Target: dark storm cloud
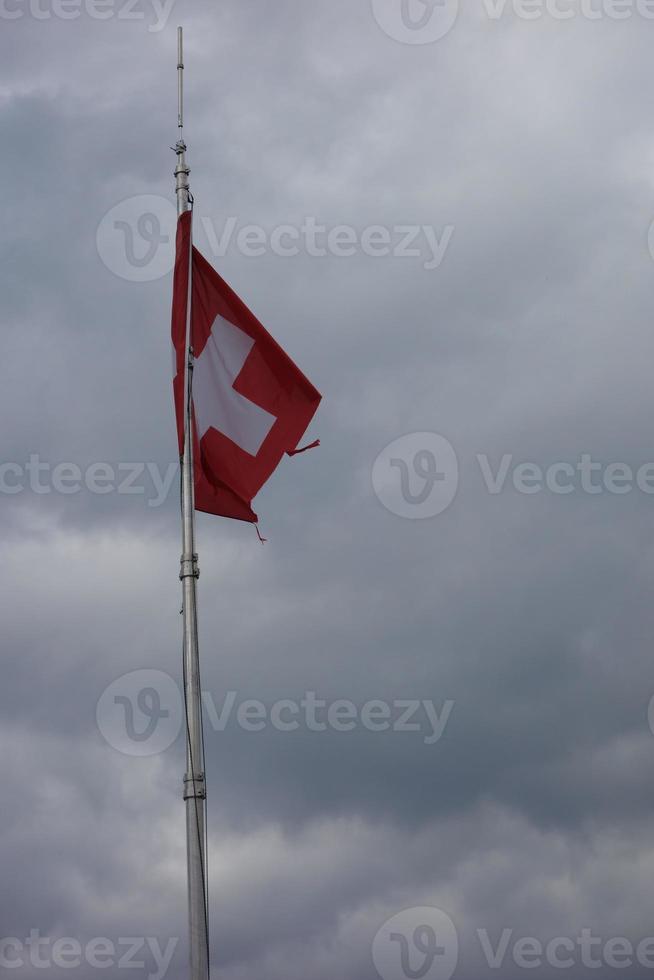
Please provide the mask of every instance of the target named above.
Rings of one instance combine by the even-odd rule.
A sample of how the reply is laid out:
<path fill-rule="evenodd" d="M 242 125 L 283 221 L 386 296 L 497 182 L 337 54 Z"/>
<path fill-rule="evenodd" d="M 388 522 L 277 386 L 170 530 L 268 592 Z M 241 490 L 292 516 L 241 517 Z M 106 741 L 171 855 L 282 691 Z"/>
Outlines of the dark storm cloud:
<path fill-rule="evenodd" d="M 430 746 L 419 733 L 245 731 L 233 718 L 222 733 L 207 727 L 214 962 L 228 980 L 372 977 L 371 943 L 385 919 L 407 907 L 437 905 L 456 923 L 461 949 L 457 978 L 487 975 L 477 934 L 575 938 L 586 925 L 604 938 L 649 936 L 653 743 L 646 714 L 653 689 L 651 497 L 644 492 L 525 496 L 511 485 L 489 494 L 476 456 L 547 466 L 582 458 L 637 467 L 652 461 L 651 325 L 654 269 L 646 238 L 654 212 L 648 108 L 652 22 L 487 18 L 481 4 L 461 12 L 455 28 L 437 44 L 412 47 L 394 42 L 376 24 L 369 4 L 195 4 L 179 1 L 162 31 L 146 3 L 140 20 L 37 19 L 29 13 L 0 25 L 0 111 L 5 219 L 0 232 L 4 334 L 2 462 L 24 467 L 34 453 L 49 465 L 155 463 L 161 473 L 175 460 L 169 349 L 170 276 L 139 284 L 108 270 L 95 247 L 98 226 L 112 206 L 144 194 L 171 198 L 175 109 L 175 24 L 187 25 L 187 116 L 198 244 L 326 395 L 310 437 L 321 437 L 321 450 L 285 462 L 256 502 L 269 544 L 262 550 L 251 527 L 199 517 L 203 682 L 219 709 L 229 691 L 271 707 L 278 699 L 372 700 L 425 699 L 455 703 L 441 739 Z M 153 508 L 150 483 L 142 493 L 1 493 L 4 560 L 0 575 L 3 636 L 2 888 L 0 935 L 66 937 L 181 937 L 169 976 L 185 975 L 182 739 L 151 760 L 122 755 L 101 736 L 94 717 L 99 696 L 116 677 L 143 667 L 180 675 L 178 500 L 175 480 L 161 505 Z M 246 255 L 234 247 L 215 257 L 208 229 L 220 237 L 230 216 L 268 231 L 312 217 L 324 226 L 416 225 L 455 229 L 440 267 L 428 272 L 422 258 Z M 370 483 L 373 462 L 384 446 L 408 432 L 439 431 L 455 446 L 460 468 L 459 492 L 445 513 L 428 521 L 404 520 L 383 509 Z M 501 976 L 523 975 L 508 953 Z M 15 976 L 43 976 L 29 961 Z"/>

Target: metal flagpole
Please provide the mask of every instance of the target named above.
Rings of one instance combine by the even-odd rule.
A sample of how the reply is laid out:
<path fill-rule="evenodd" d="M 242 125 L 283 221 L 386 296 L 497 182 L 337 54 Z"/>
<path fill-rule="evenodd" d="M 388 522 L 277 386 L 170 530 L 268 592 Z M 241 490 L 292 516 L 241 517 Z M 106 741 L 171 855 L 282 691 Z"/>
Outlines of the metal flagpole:
<path fill-rule="evenodd" d="M 192 416 L 191 400 L 193 369 L 193 355 L 191 343 L 191 294 L 192 288 L 191 235 L 186 326 L 186 367 L 184 401 L 185 426 L 181 489 L 183 545 L 180 574 L 183 586 L 183 654 L 184 688 L 187 727 L 186 772 L 184 780 L 184 796 L 186 812 L 190 964 L 190 980 L 209 980 L 208 903 L 206 839 L 206 796 L 197 620 L 196 584 L 199 574 L 195 545 Z M 178 27 L 178 140 L 175 147 L 177 162 L 175 172 L 178 216 L 189 210 L 192 201 L 189 190 L 189 169 L 186 162 L 186 146 L 183 137 L 183 31 Z"/>

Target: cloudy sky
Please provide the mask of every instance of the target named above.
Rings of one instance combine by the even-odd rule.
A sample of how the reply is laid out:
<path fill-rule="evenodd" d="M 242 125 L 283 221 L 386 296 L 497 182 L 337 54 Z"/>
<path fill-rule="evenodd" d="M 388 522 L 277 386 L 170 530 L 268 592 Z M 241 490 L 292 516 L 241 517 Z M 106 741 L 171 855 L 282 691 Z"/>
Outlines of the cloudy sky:
<path fill-rule="evenodd" d="M 0 690 L 0 972 L 19 977 L 186 977 L 186 901 L 181 714 L 180 532 L 169 340 L 176 121 L 176 25 L 186 28 L 187 137 L 196 207 L 196 243 L 324 394 L 309 434 L 322 448 L 283 463 L 256 500 L 265 548 L 251 526 L 198 515 L 200 638 L 206 708 L 213 975 L 228 980 L 476 980 L 487 977 L 646 977 L 654 971 L 654 743 L 647 710 L 654 691 L 654 395 L 652 388 L 654 281 L 654 119 L 651 108 L 654 7 L 645 0 L 470 0 L 465 7 L 412 0 L 253 0 L 0 0 L 1 257 L 3 310 L 1 499 L 3 674 Z"/>

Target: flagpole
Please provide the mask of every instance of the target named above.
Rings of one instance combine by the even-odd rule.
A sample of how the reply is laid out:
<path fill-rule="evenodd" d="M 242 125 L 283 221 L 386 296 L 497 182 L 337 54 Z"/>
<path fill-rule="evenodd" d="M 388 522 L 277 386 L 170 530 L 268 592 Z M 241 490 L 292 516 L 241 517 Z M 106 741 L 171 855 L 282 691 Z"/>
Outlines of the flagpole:
<path fill-rule="evenodd" d="M 186 817 L 190 973 L 190 980 L 209 980 L 208 901 L 206 839 L 206 796 L 197 620 L 196 584 L 199 572 L 195 550 L 195 523 L 191 394 L 193 371 L 193 355 L 191 341 L 191 318 L 192 264 L 190 251 L 186 327 L 186 363 L 184 401 L 184 439 L 181 488 L 183 553 L 181 560 L 180 576 L 183 586 L 183 664 L 186 717 L 186 774 L 184 780 L 184 794 Z M 178 27 L 178 140 L 175 147 L 177 162 L 175 173 L 178 217 L 192 208 L 189 187 L 189 170 L 186 160 L 186 146 L 183 136 L 183 31 Z"/>

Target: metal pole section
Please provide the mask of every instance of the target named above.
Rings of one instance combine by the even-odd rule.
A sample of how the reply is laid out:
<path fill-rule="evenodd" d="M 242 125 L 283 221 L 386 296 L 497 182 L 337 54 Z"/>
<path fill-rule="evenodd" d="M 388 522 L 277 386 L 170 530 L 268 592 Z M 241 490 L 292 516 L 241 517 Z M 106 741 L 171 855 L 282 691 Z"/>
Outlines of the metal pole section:
<path fill-rule="evenodd" d="M 183 73 L 184 69 L 183 58 L 183 29 L 178 26 L 178 62 L 177 66 L 178 88 L 178 139 L 175 149 L 178 158 L 175 172 L 178 216 L 187 210 L 189 201 L 189 183 L 188 178 L 190 171 L 186 164 L 185 154 L 187 149 L 183 137 Z"/>
<path fill-rule="evenodd" d="M 184 795 L 186 814 L 190 965 L 190 980 L 209 980 L 208 947 L 208 905 L 206 839 L 206 801 L 198 640 L 196 583 L 199 575 L 195 545 L 193 454 L 191 394 L 193 363 L 190 328 L 192 277 L 191 253 L 189 256 L 189 273 L 186 330 L 185 425 L 184 448 L 182 462 L 182 552 L 180 578 L 183 584 L 184 686 L 187 725 L 186 754 L 186 774 L 184 780 Z M 183 40 L 181 26 L 178 31 L 178 140 L 176 144 L 177 164 L 175 172 L 178 216 L 189 209 L 189 169 L 186 162 L 186 147 L 183 136 Z"/>

